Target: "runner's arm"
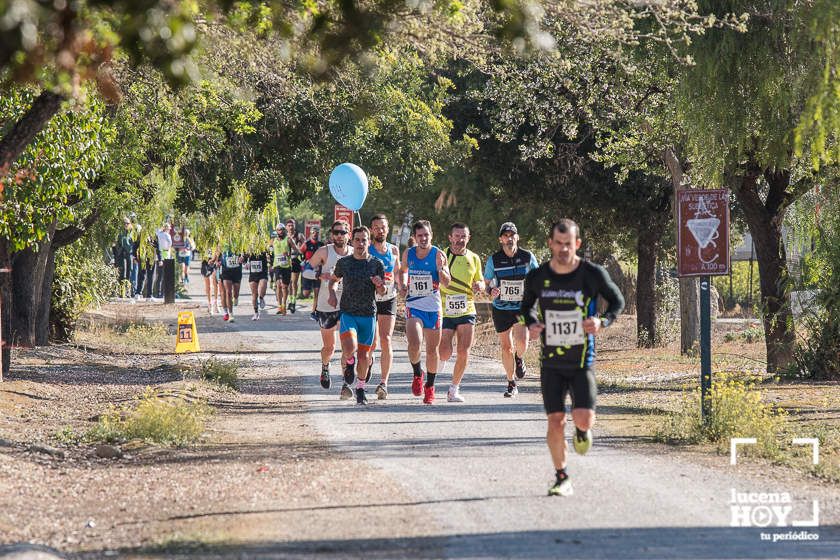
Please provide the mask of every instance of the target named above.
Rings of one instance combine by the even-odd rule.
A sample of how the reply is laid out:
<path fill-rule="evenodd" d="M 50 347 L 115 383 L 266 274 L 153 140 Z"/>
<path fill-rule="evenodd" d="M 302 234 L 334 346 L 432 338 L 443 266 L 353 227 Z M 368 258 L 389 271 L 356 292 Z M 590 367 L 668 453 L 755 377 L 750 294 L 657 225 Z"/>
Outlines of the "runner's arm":
<path fill-rule="evenodd" d="M 442 251 L 438 250 L 438 254 L 437 265 L 438 269 L 439 281 L 440 286 L 445 288 L 448 287 L 451 280 L 451 275 L 447 265 L 447 261 L 446 257 Z"/>
<path fill-rule="evenodd" d="M 536 288 L 538 284 L 537 273 L 538 269 L 529 272 L 525 278 L 523 296 L 520 306 L 520 319 L 525 325 L 529 326 L 539 322 L 538 311 L 536 307 L 539 295 Z"/>

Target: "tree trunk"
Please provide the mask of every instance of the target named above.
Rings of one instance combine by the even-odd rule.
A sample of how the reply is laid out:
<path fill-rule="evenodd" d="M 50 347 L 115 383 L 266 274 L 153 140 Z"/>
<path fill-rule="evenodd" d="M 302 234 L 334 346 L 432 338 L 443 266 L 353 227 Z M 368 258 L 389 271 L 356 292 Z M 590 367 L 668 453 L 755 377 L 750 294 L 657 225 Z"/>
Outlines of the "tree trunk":
<path fill-rule="evenodd" d="M 742 178 L 736 192 L 754 242 L 759 272 L 768 373 L 776 373 L 784 370 L 794 362 L 795 332 L 790 303 L 789 278 L 782 229 L 785 213 L 790 200 L 786 193 L 790 180 L 790 173 L 785 170 L 762 170 L 751 164 Z M 769 185 L 766 201 L 762 202 L 758 190 L 758 181 L 762 171 Z"/>
<path fill-rule="evenodd" d="M 59 110 L 65 98 L 64 96 L 44 89 L 35 100 L 30 108 L 0 141 L 0 169 L 6 168 L 13 163 Z"/>
<path fill-rule="evenodd" d="M 638 347 L 654 347 L 658 343 L 660 336 L 656 327 L 656 266 L 660 232 L 649 223 L 641 224 L 637 231 L 637 247 L 638 267 L 636 289 L 637 343 Z"/>
<path fill-rule="evenodd" d="M 78 225 L 72 225 L 55 231 L 46 264 L 42 286 L 42 296 L 37 318 L 35 343 L 40 346 L 48 344 L 52 333 L 50 317 L 51 317 L 51 309 L 52 287 L 55 275 L 55 260 L 57 251 L 63 247 L 75 242 L 82 237 L 91 226 L 99 219 L 100 209 L 95 209 Z"/>
<path fill-rule="evenodd" d="M 699 324 L 699 283 L 697 278 L 680 278 L 679 283 L 680 298 L 681 340 L 680 345 L 682 355 L 691 352 L 699 344 L 700 329 Z M 663 160 L 670 174 L 674 193 L 673 200 L 678 201 L 677 193 L 678 189 L 691 187 L 684 175 L 682 165 L 672 148 L 667 148 L 663 154 Z M 679 205 L 675 202 L 673 206 L 675 225 L 678 221 Z"/>
<path fill-rule="evenodd" d="M 55 222 L 50 227 L 47 236 L 33 247 L 25 249 L 14 254 L 12 258 L 12 296 L 15 304 L 12 310 L 11 323 L 11 339 L 15 344 L 27 347 L 32 347 L 36 345 L 36 327 L 42 300 L 45 273 L 51 250 L 53 236 L 55 229 Z"/>
<path fill-rule="evenodd" d="M 2 381 L 4 375 L 8 373 L 10 365 L 10 356 L 11 346 L 9 338 L 11 319 L 11 274 L 9 271 L 11 264 L 9 241 L 0 237 L 0 341 L 2 341 L 2 348 L 0 348 L 0 381 Z"/>

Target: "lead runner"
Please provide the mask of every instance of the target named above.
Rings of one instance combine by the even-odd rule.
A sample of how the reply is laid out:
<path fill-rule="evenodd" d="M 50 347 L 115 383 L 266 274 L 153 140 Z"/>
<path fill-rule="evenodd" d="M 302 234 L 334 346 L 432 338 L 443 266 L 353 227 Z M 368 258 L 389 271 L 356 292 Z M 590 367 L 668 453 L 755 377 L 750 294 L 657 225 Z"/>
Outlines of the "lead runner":
<path fill-rule="evenodd" d="M 565 411 L 565 399 L 568 392 L 572 394 L 572 417 L 575 427 L 573 446 L 581 456 L 591 448 L 597 390 L 594 372 L 595 348 L 595 336 L 602 329 L 610 325 L 624 308 L 623 296 L 604 268 L 579 257 L 576 252 L 580 248 L 581 242 L 578 225 L 568 218 L 552 224 L 548 241 L 552 259 L 526 275 L 520 313 L 523 321 L 528 326 L 531 339 L 541 335 L 541 386 L 544 406 L 548 419 L 547 442 L 556 471 L 556 479 L 548 492 L 548 496 L 569 496 L 574 492 L 566 470 Z M 597 316 L 597 298 L 600 294 L 609 305 L 603 316 Z"/>

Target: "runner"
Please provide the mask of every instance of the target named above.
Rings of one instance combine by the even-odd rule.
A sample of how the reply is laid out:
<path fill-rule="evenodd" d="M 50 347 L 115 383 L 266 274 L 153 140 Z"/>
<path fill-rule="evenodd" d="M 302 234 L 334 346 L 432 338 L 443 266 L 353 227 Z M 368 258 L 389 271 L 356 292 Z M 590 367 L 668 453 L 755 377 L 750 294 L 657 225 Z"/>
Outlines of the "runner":
<path fill-rule="evenodd" d="M 537 259 L 532 253 L 518 247 L 519 236 L 516 226 L 513 222 L 505 222 L 500 226 L 499 237 L 501 249 L 489 258 L 485 268 L 484 277 L 489 283 L 488 289 L 493 300 L 491 309 L 494 326 L 499 338 L 501 348 L 502 362 L 507 377 L 507 387 L 504 393 L 504 397 L 512 398 L 518 394 L 516 379 L 522 379 L 526 373 L 524 357 L 528 347 L 528 331 L 524 324 L 519 323 L 518 318 L 520 305 L 524 288 L 524 280 L 528 272 L 539 266 Z"/>
<path fill-rule="evenodd" d="M 449 240 L 451 245 L 446 251 L 446 258 L 451 277 L 449 285 L 440 289 L 443 299 L 443 316 L 441 340 L 439 349 L 442 373 L 453 352 L 453 338 L 457 338 L 456 358 L 451 382 L 447 395 L 448 402 L 464 402 L 464 398 L 460 395 L 460 384 L 467 366 L 470 349 L 473 343 L 476 318 L 474 295 L 485 290 L 480 257 L 466 248 L 470 238 L 470 229 L 464 223 L 455 223 L 450 226 Z"/>
<path fill-rule="evenodd" d="M 181 264 L 182 268 L 182 284 L 189 284 L 189 268 L 191 261 L 193 251 L 195 247 L 194 241 L 191 237 L 189 229 L 184 229 L 182 242 L 177 253 L 177 262 Z"/>
<path fill-rule="evenodd" d="M 251 293 L 252 306 L 254 310 L 252 320 L 258 320 L 260 317 L 260 309 L 265 307 L 263 303 L 267 287 L 268 279 L 268 256 L 266 251 L 261 252 L 253 252 L 245 256 L 245 262 L 249 272 L 249 285 Z"/>
<path fill-rule="evenodd" d="M 338 306 L 338 299 L 335 289 L 336 282 L 343 281 L 343 295 L 340 305 L 341 314 L 339 328 L 346 385 L 352 383 L 352 379 L 348 379 L 348 371 L 351 375 L 355 364 L 360 372 L 367 372 L 372 356 L 372 349 L 375 335 L 377 306 L 375 295 L 385 295 L 387 289 L 384 278 L 385 272 L 382 262 L 369 254 L 370 231 L 365 225 L 353 229 L 352 243 L 353 247 L 352 255 L 338 260 L 333 272 L 333 276 L 328 285 L 329 292 L 328 305 Z M 360 374 L 356 383 L 356 402 L 360 405 L 367 405 L 365 390 L 366 379 Z"/>
<path fill-rule="evenodd" d="M 574 492 L 566 470 L 565 411 L 565 399 L 568 392 L 572 395 L 572 417 L 575 427 L 573 446 L 580 455 L 585 454 L 591 447 L 597 389 L 594 372 L 595 348 L 595 334 L 613 322 L 624 306 L 624 298 L 603 267 L 581 259 L 576 253 L 581 244 L 578 226 L 572 220 L 564 219 L 552 225 L 548 243 L 552 259 L 526 275 L 520 313 L 533 339 L 541 335 L 542 346 L 541 361 L 541 387 L 544 406 L 548 419 L 547 442 L 556 471 L 556 481 L 547 492 L 549 496 L 568 496 Z M 609 305 L 603 316 L 597 316 L 597 298 L 600 294 Z"/>
<path fill-rule="evenodd" d="M 341 258 L 352 254 L 352 249 L 348 244 L 349 226 L 347 222 L 340 220 L 334 222 L 331 228 L 333 242 L 317 250 L 310 260 L 313 269 L 320 274 L 321 286 L 318 297 L 318 310 L 317 314 L 322 340 L 321 358 L 322 364 L 320 383 L 324 389 L 329 389 L 331 384 L 329 372 L 329 364 L 335 348 L 335 331 L 339 321 L 340 313 L 338 305 L 329 305 L 328 300 L 330 294 L 329 285 L 336 262 Z M 348 383 L 344 383 L 341 392 L 342 399 L 348 399 L 353 395 Z M 339 282 L 333 287 L 340 305 L 342 283 Z"/>
<path fill-rule="evenodd" d="M 218 287 L 215 278 L 217 265 L 216 264 L 212 250 L 209 250 L 201 263 L 201 274 L 203 278 L 207 301 L 208 311 L 209 315 L 214 315 L 213 302 L 218 296 Z"/>
<path fill-rule="evenodd" d="M 317 320 L 317 303 L 319 287 L 320 283 L 314 273 L 310 260 L 317 250 L 325 244 L 320 241 L 320 228 L 316 227 L 312 227 L 310 233 L 310 239 L 305 241 L 299 248 L 303 255 L 304 260 L 302 264 L 302 283 L 303 297 L 307 299 L 314 290 L 312 311 L 310 316 L 313 320 Z"/>
<path fill-rule="evenodd" d="M 401 266 L 399 248 L 387 242 L 386 237 L 390 229 L 386 215 L 378 214 L 371 219 L 371 228 L 372 242 L 369 248 L 370 254 L 383 262 L 385 286 L 386 290 L 384 294 L 376 293 L 376 303 L 377 329 L 375 335 L 373 347 L 380 346 L 380 358 L 381 380 L 376 389 L 377 399 L 382 400 L 387 398 L 388 392 L 387 387 L 388 379 L 393 360 L 392 339 L 396 317 L 397 289 L 401 289 L 405 282 L 403 271 Z M 369 381 L 373 362 L 373 353 L 371 353 L 371 361 L 365 381 Z"/>
<path fill-rule="evenodd" d="M 430 223 L 424 219 L 413 224 L 412 229 L 416 244 L 403 253 L 401 266 L 408 274 L 407 285 L 401 286 L 401 293 L 406 299 L 406 332 L 408 343 L 408 354 L 413 370 L 412 393 L 416 396 L 423 394 L 423 403 L 431 405 L 434 401 L 434 382 L 439 363 L 438 347 L 440 342 L 441 312 L 440 286 L 448 286 L 450 279 L 445 256 L 439 248 L 432 245 L 432 231 Z M 425 338 L 426 368 L 425 372 L 420 368 L 421 352 L 421 344 Z M 423 382 L 424 373 L 428 377 L 424 386 Z"/>
<path fill-rule="evenodd" d="M 299 285 L 299 279 L 301 271 L 301 252 L 299 248 L 300 243 L 296 229 L 296 224 L 295 220 L 290 218 L 286 221 L 287 236 L 291 258 L 291 272 L 288 293 L 289 304 L 288 309 L 290 313 L 294 314 L 296 309 L 296 303 Z"/>
<path fill-rule="evenodd" d="M 285 315 L 288 295 L 288 288 L 291 281 L 291 276 L 292 272 L 290 242 L 287 235 L 286 225 L 282 224 L 278 224 L 276 228 L 277 237 L 273 239 L 274 259 L 273 264 L 275 280 L 275 291 L 277 299 L 277 314 Z"/>
<path fill-rule="evenodd" d="M 225 312 L 222 318 L 226 321 L 235 322 L 234 311 L 236 304 L 237 306 L 241 282 L 243 257 L 233 252 L 228 245 L 221 256 L 221 278 L 223 282 L 223 303 L 225 306 Z"/>

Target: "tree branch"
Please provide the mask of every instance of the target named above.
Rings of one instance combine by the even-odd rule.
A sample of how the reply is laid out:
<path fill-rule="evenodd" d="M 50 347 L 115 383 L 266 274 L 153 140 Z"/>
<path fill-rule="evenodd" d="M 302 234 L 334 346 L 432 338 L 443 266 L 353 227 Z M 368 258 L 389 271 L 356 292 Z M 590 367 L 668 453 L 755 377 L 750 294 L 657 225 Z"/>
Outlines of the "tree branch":
<path fill-rule="evenodd" d="M 101 216 L 101 208 L 94 208 L 89 215 L 84 218 L 80 224 L 76 225 L 71 225 L 55 231 L 53 238 L 53 247 L 57 249 L 70 244 L 81 238 L 87 231 Z"/>
<path fill-rule="evenodd" d="M 42 130 L 53 116 L 59 111 L 61 104 L 66 98 L 62 95 L 44 89 L 29 109 L 15 124 L 12 128 L 0 141 L 0 170 L 8 170 L 14 162 L 34 139 L 37 134 Z"/>

